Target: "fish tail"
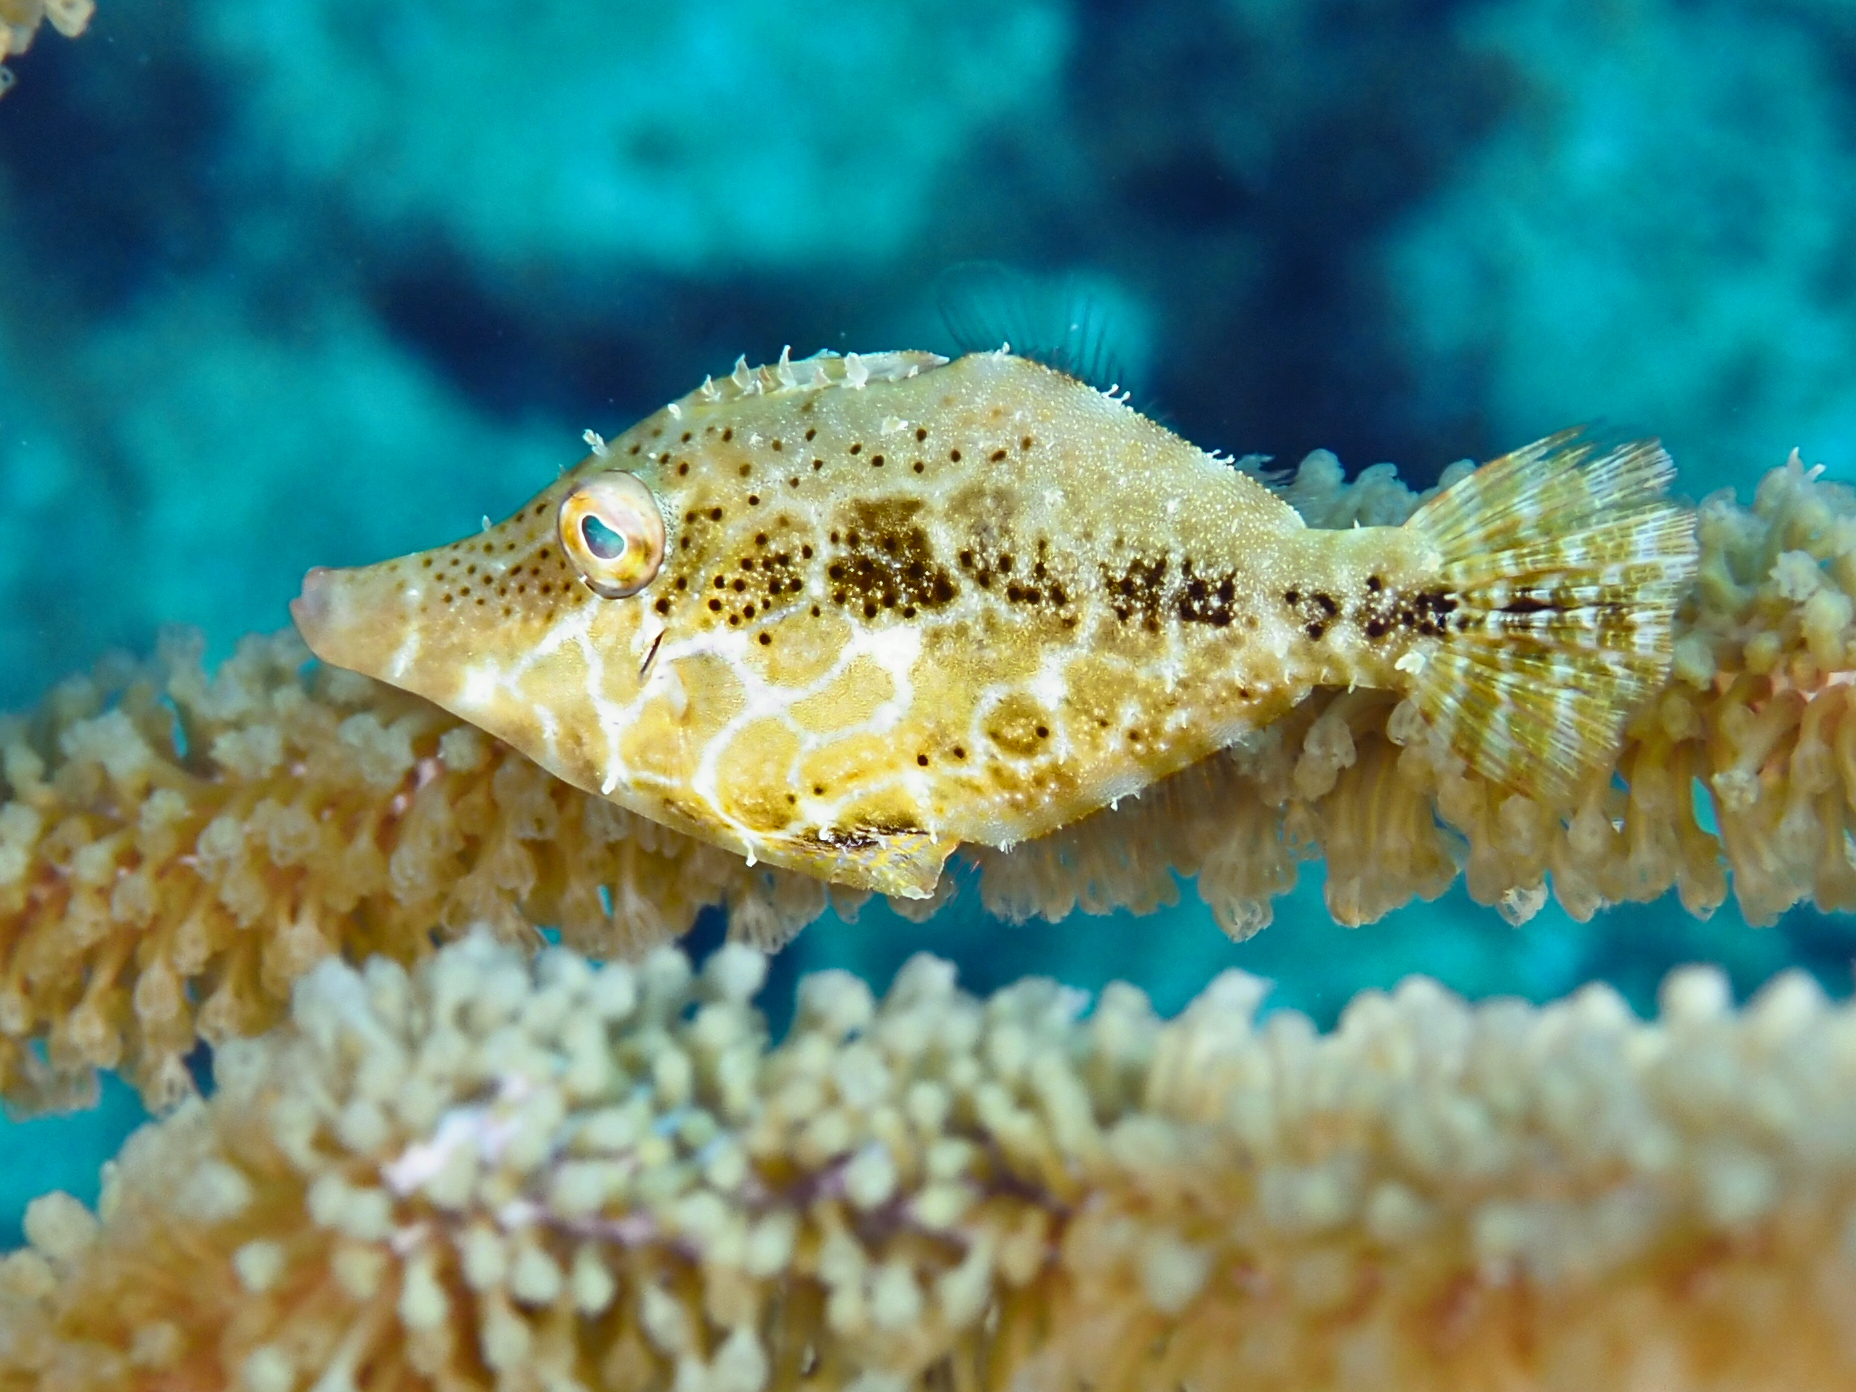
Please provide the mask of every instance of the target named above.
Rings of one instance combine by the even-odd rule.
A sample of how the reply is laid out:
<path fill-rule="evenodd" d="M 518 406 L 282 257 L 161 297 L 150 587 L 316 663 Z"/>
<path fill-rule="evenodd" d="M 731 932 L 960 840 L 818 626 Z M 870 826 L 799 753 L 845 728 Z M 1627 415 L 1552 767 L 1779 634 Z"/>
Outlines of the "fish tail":
<path fill-rule="evenodd" d="M 1566 807 L 1587 775 L 1609 764 L 1629 715 L 1668 676 L 1675 609 L 1698 571 L 1694 512 L 1660 497 L 1674 468 L 1658 441 L 1641 440 L 1606 448 L 1572 430 L 1555 434 L 1488 463 L 1419 508 L 1406 523 L 1439 559 L 1440 593 L 1432 610 L 1442 642 L 1417 665 L 1410 694 L 1431 725 L 1479 774 L 1552 807 Z"/>

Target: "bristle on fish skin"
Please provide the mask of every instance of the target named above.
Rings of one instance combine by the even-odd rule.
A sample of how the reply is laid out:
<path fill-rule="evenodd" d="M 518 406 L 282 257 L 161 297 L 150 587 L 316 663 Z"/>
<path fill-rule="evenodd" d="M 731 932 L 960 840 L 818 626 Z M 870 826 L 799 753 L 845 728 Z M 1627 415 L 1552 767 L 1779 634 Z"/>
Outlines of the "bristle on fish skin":
<path fill-rule="evenodd" d="M 1491 462 L 1420 508 L 1406 524 L 1439 553 L 1448 606 L 1444 640 L 1415 673 L 1413 697 L 1438 733 L 1479 773 L 1551 807 L 1568 806 L 1582 783 L 1607 767 L 1632 710 L 1664 681 L 1671 663 L 1671 627 L 1678 601 L 1697 573 L 1698 551 L 1693 512 L 1659 498 L 1674 473 L 1670 458 L 1654 439 L 1603 449 L 1573 430 L 1557 433 Z"/>

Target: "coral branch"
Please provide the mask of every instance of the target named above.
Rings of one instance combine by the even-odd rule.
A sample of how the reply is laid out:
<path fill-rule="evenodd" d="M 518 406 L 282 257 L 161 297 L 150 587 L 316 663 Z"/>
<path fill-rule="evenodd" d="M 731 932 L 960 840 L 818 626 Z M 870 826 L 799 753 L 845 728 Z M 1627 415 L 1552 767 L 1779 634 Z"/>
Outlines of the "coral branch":
<path fill-rule="evenodd" d="M 1254 1022 L 1263 983 L 1229 972 L 1171 1024 L 1156 1019 L 1138 990 L 1112 986 L 1082 1021 L 1080 994 L 1033 979 L 982 1002 L 956 991 L 949 966 L 917 956 L 878 1007 L 859 980 L 832 972 L 802 982 L 794 1034 L 772 1051 L 748 1000 L 763 982 L 764 958 L 739 945 L 714 956 L 697 984 L 674 949 L 599 970 L 561 949 L 532 960 L 477 935 L 406 971 L 380 958 L 361 971 L 327 960 L 301 982 L 289 1026 L 219 1052 L 220 1091 L 134 1136 L 107 1176 L 98 1216 L 61 1194 L 38 1201 L 26 1218 L 31 1246 L 0 1262 L 0 1389 L 404 1387 L 772 1389 L 1014 1387 L 1323 1389 L 1329 1387 L 1824 1388 L 1856 1385 L 1856 1014 L 1789 974 L 1736 1016 L 1718 973 L 1690 968 L 1665 983 L 1661 1020 L 1644 1025 L 1603 986 L 1541 1010 L 1507 1001 L 1470 1008 L 1424 979 L 1357 998 L 1328 1037 L 1291 1012 Z"/>
<path fill-rule="evenodd" d="M 633 956 L 685 930 L 704 905 L 726 906 L 736 938 L 775 947 L 833 902 L 848 912 L 863 898 L 699 844 L 547 777 L 518 755 L 423 702 L 347 673 L 302 670 L 301 646 L 285 638 L 251 640 L 208 682 L 193 650 L 171 641 L 148 671 L 119 663 L 61 687 L 32 718 L 0 723 L 0 766 L 12 799 L 0 809 L 0 1095 L 25 1108 L 81 1098 L 95 1067 L 122 1068 L 155 1105 L 171 1105 L 190 1088 L 181 1060 L 198 1035 L 215 1042 L 259 1031 L 278 1018 L 292 981 L 323 955 L 383 953 L 408 964 L 465 924 L 485 920 L 512 938 L 553 923 L 579 951 Z M 970 850 L 987 908 L 1006 917 L 1152 908 L 1176 896 L 1176 874 L 1190 876 L 1225 930 L 1240 938 L 1262 926 L 1303 859 L 1326 858 L 1328 908 L 1342 922 L 1363 923 L 1465 876 L 1470 894 L 1519 921 L 1553 893 L 1574 916 L 1675 890 L 1690 913 L 1709 914 L 1733 887 L 1746 918 L 1764 923 L 1807 895 L 1824 909 L 1856 908 L 1856 624 L 1856 498 L 1794 461 L 1763 479 L 1750 512 L 1719 495 L 1701 506 L 1702 576 L 1680 619 L 1675 669 L 1665 689 L 1637 713 L 1609 778 L 1596 778 L 1565 820 L 1474 775 L 1434 740 L 1415 709 L 1382 693 L 1322 691 L 1256 738 L 1064 831 L 1006 853 Z M 1415 501 L 1387 472 L 1343 487 L 1337 467 L 1315 459 L 1287 491 L 1316 525 L 1398 519 Z M 931 913 L 945 898 L 899 909 Z"/>

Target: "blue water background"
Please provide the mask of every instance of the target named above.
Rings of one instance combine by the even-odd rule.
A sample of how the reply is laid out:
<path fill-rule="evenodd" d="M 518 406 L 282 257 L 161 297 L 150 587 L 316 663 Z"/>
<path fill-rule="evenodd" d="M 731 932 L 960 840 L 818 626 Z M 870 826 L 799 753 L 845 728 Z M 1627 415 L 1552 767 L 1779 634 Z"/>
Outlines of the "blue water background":
<path fill-rule="evenodd" d="M 42 34 L 0 109 L 0 707 L 19 707 L 114 646 L 147 652 L 160 624 L 199 625 L 219 655 L 243 632 L 277 628 L 306 566 L 362 562 L 448 540 L 512 509 L 579 454 L 583 428 L 612 434 L 745 354 L 949 345 L 931 290 L 944 266 L 979 257 L 1078 280 L 1115 313 L 1127 375 L 1151 409 L 1198 444 L 1290 462 L 1329 447 L 1353 470 L 1389 458 L 1410 481 L 1592 417 L 1665 436 L 1691 496 L 1751 483 L 1795 446 L 1846 479 L 1856 470 L 1856 16 L 1845 0 L 1075 0 L 917 0 L 798 7 L 785 0 L 188 0 L 103 0 L 86 38 Z M 918 948 L 951 955 L 976 989 L 1037 972 L 1089 987 L 1128 978 L 1170 1011 L 1231 964 L 1274 978 L 1274 1001 L 1330 1022 L 1352 992 L 1425 971 L 1467 994 L 1552 997 L 1602 977 L 1647 1011 L 1663 972 L 1686 960 L 1723 963 L 1742 995 L 1791 964 L 1847 995 L 1856 930 L 1805 908 L 1753 931 L 1730 908 L 1698 924 L 1670 903 L 1616 909 L 1578 926 L 1552 908 L 1517 930 L 1457 892 L 1353 932 L 1327 921 L 1312 866 L 1271 927 L 1244 946 L 1227 944 L 1190 891 L 1166 914 L 1004 927 L 984 919 L 970 893 L 925 927 L 872 907 L 854 925 L 816 924 L 777 963 L 770 1003 L 800 970 L 847 964 L 879 983 Z M 97 1166 L 140 1115 L 113 1081 L 96 1111 L 0 1127 L 0 1245 L 13 1243 L 25 1198 L 56 1185 L 93 1198 Z"/>

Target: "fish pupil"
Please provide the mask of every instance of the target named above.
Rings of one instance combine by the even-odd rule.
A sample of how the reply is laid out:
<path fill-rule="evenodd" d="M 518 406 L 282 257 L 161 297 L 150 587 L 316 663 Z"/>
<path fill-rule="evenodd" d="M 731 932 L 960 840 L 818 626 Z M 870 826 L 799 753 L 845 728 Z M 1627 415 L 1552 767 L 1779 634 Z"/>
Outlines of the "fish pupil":
<path fill-rule="evenodd" d="M 589 515 L 582 520 L 581 527 L 582 538 L 589 552 L 598 559 L 608 561 L 617 559 L 623 555 L 627 544 L 625 538 L 597 516 Z"/>

